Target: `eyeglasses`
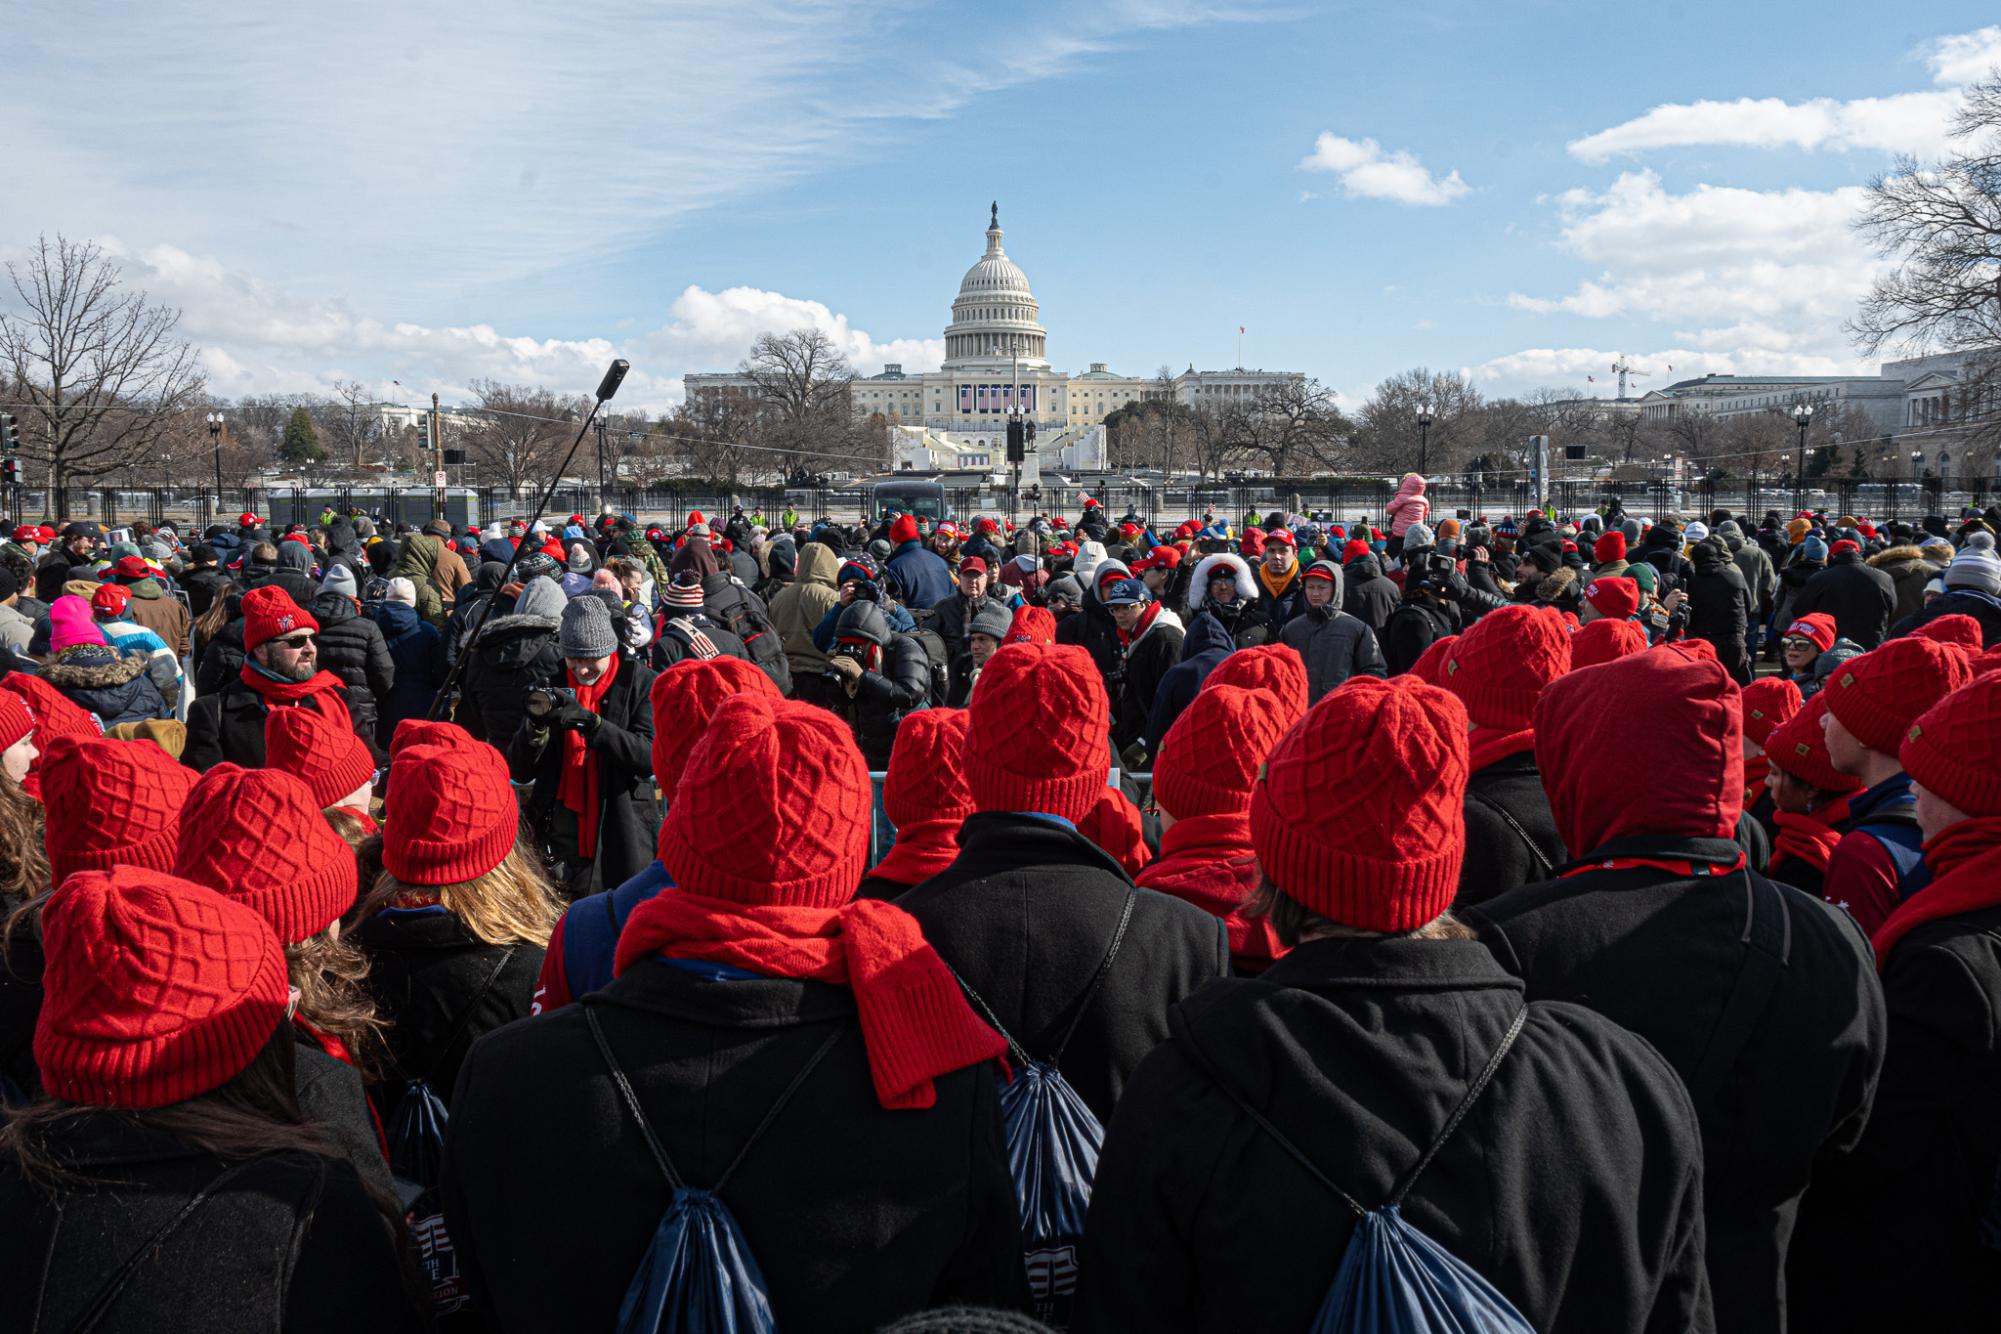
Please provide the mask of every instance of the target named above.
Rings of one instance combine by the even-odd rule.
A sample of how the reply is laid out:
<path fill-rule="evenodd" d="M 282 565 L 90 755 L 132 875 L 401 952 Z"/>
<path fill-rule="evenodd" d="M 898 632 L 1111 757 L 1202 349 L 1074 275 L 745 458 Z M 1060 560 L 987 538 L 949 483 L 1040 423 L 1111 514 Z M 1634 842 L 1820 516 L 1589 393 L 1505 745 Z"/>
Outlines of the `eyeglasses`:
<path fill-rule="evenodd" d="M 1792 650 L 1818 647 L 1814 640 L 1800 636 L 1787 636 L 1781 639 L 1782 647 L 1788 651 Z"/>
<path fill-rule="evenodd" d="M 302 649 L 314 643 L 316 637 L 310 633 L 275 639 L 271 642 L 277 645 L 296 650 Z"/>

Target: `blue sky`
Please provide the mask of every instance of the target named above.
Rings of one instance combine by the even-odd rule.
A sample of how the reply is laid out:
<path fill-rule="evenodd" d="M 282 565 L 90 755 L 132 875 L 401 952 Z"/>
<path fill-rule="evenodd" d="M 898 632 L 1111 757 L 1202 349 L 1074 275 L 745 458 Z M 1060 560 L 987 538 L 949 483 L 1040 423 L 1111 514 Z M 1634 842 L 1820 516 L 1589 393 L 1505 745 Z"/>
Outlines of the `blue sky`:
<path fill-rule="evenodd" d="M 1991 4 L 1755 6 L 1689 2 L 1634 14 L 1570 4 L 1363 6 L 1103 0 L 1040 4 L 602 2 L 581 10 L 498 1 L 479 7 L 367 0 L 311 11 L 226 0 L 140 4 L 35 1 L 19 11 L 0 107 L 9 164 L 0 253 L 15 255 L 42 229 L 99 239 L 147 289 L 181 307 L 217 392 L 308 391 L 355 377 L 399 398 L 391 379 L 460 399 L 474 376 L 586 390 L 612 354 L 634 362 L 625 398 L 660 409 L 678 399 L 682 372 L 733 366 L 758 330 L 820 323 L 862 369 L 934 366 L 957 279 L 979 253 L 988 199 L 1000 199 L 1008 248 L 1033 281 L 1058 367 L 1105 361 L 1123 372 L 1232 364 L 1241 323 L 1247 364 L 1306 370 L 1357 402 L 1381 377 L 1415 364 L 1466 371 L 1485 391 L 1606 390 L 1615 352 L 1649 372 L 1640 388 L 1708 370 L 1811 372 L 1865 369 L 1839 327 L 1878 263 L 1848 228 L 1861 185 L 1898 151 L 1937 152 L 1956 89 L 2001 60 Z"/>

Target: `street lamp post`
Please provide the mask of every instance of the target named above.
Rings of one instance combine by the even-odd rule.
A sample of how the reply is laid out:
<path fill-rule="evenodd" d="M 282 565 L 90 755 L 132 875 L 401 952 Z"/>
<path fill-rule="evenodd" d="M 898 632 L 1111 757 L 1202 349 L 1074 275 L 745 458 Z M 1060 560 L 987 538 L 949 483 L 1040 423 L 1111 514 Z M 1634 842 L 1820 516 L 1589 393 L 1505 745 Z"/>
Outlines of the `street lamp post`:
<path fill-rule="evenodd" d="M 226 425 L 225 414 L 221 412 L 206 413 L 207 428 L 212 440 L 215 477 L 215 493 L 210 515 L 212 522 L 221 511 L 222 479 L 222 468 L 220 452 L 221 439 Z"/>
<path fill-rule="evenodd" d="M 1795 476 L 1795 513 L 1804 509 L 1805 449 L 1808 430 L 1814 410 L 1811 405 L 1801 403 L 1796 405 L 1792 415 L 1797 429 L 1797 446 Z"/>
<path fill-rule="evenodd" d="M 1419 471 L 1421 475 L 1428 475 L 1428 431 L 1434 420 L 1434 406 L 1429 400 L 1420 403 L 1416 420 L 1420 430 L 1420 462 Z"/>
<path fill-rule="evenodd" d="M 1913 490 L 1914 518 L 1922 517 L 1923 504 L 1921 482 L 1922 452 L 1915 449 L 1910 454 Z"/>

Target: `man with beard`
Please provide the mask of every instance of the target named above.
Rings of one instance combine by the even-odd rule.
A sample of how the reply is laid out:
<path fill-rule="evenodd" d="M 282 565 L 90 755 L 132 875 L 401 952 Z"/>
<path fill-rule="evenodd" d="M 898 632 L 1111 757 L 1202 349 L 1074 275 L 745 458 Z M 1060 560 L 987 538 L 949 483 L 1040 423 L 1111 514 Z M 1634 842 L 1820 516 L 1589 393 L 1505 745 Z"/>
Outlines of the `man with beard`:
<path fill-rule="evenodd" d="M 319 621 L 276 585 L 264 585 L 243 595 L 245 661 L 239 675 L 218 693 L 197 698 L 189 711 L 182 763 L 200 772 L 226 761 L 251 769 L 265 765 L 264 723 L 272 708 L 309 707 L 369 742 L 373 739 L 358 730 L 348 707 L 346 691 L 338 677 L 320 667 L 316 637 L 320 629 Z"/>

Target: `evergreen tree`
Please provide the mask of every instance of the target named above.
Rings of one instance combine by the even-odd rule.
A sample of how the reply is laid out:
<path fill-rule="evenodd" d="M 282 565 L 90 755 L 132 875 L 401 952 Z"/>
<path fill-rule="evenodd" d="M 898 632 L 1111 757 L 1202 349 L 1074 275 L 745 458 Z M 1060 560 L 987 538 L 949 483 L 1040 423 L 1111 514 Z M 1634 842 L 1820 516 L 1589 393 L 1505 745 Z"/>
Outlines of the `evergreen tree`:
<path fill-rule="evenodd" d="M 312 464 L 324 461 L 327 455 L 320 442 L 309 412 L 303 405 L 295 408 L 287 422 L 279 450 L 280 459 L 291 464 Z"/>

